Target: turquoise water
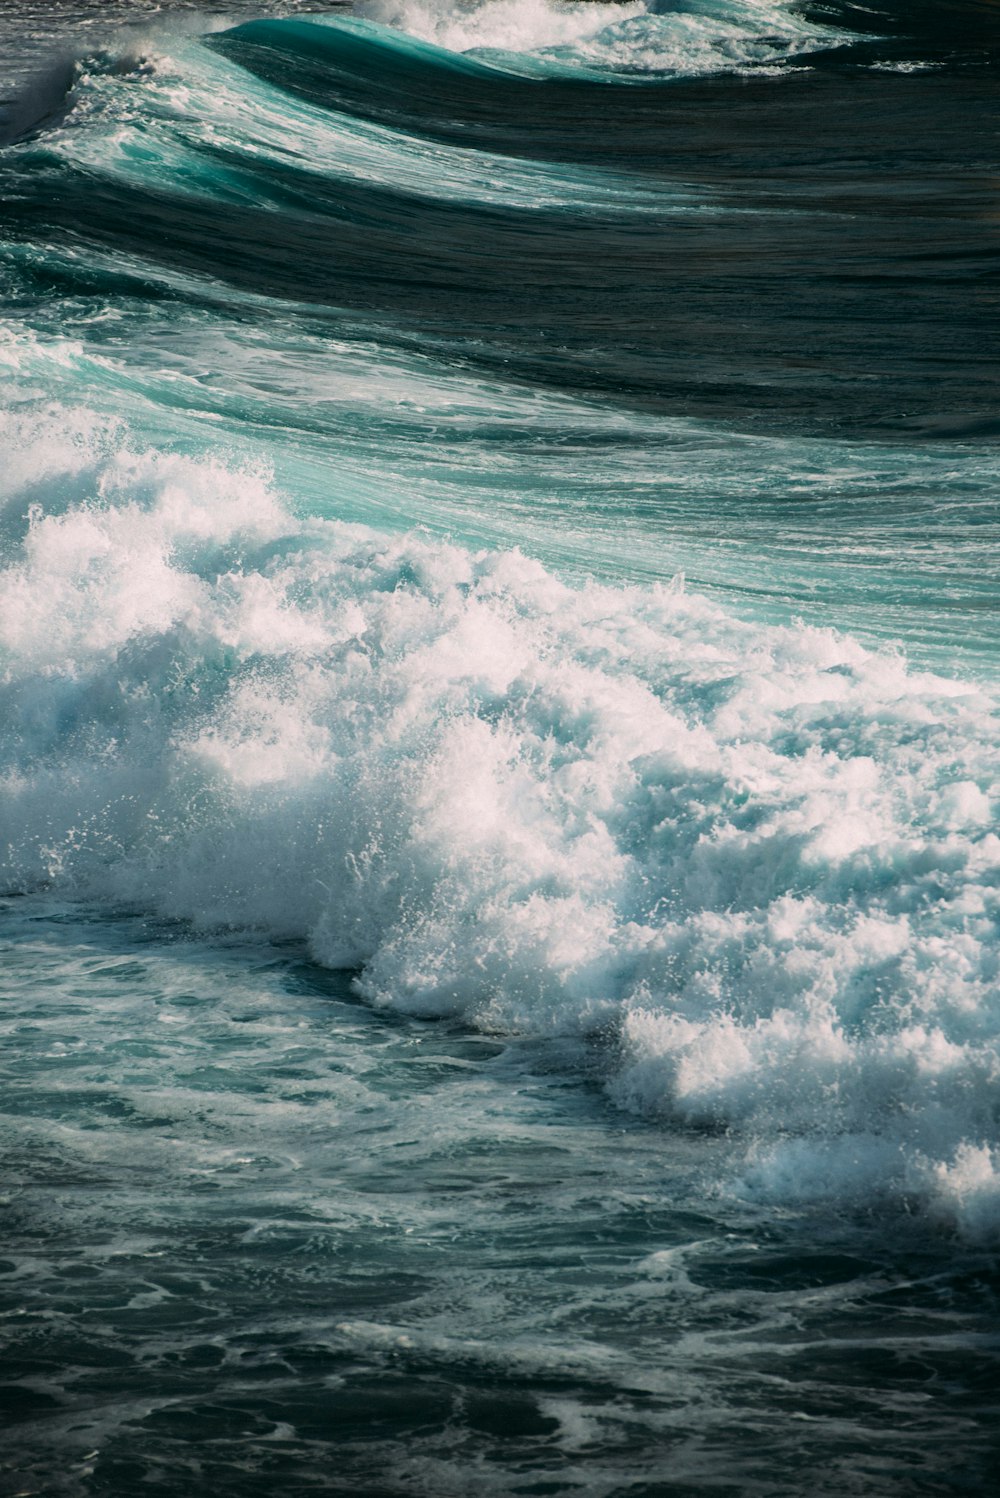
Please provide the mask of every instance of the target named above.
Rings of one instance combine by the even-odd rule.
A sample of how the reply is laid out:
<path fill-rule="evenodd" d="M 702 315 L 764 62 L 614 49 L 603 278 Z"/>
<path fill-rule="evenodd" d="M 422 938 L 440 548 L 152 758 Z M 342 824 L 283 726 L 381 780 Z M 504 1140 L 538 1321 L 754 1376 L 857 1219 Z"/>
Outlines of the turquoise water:
<path fill-rule="evenodd" d="M 994 182 L 997 24 L 994 6 L 792 6 L 755 0 L 563 5 L 504 0 L 472 6 L 374 0 L 347 10 L 43 5 L 9 11 L 0 163 L 3 886 L 5 1491 L 27 1493 L 738 1494 L 988 1492 L 996 1456 L 1000 840 Z"/>

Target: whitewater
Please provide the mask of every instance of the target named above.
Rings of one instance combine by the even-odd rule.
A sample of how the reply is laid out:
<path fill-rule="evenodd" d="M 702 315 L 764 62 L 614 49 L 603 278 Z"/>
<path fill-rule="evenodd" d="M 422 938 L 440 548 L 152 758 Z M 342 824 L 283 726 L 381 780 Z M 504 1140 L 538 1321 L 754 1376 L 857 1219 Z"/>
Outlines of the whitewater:
<path fill-rule="evenodd" d="M 991 4 L 789 4 L 776 0 L 357 0 L 352 6 L 40 3 L 0 6 L 0 734 L 4 1203 L 0 1272 L 9 1493 L 592 1495 L 988 1493 L 995 1463 L 1000 1219 L 1000 461 L 995 350 L 995 117 L 1000 18 Z"/>

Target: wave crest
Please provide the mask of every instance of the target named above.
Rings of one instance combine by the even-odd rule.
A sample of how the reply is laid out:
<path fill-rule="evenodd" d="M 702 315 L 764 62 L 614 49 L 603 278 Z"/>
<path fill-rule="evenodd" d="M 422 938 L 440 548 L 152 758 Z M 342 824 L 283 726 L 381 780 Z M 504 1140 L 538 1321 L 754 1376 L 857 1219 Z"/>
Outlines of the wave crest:
<path fill-rule="evenodd" d="M 198 922 L 307 937 L 320 961 L 352 968 L 371 1002 L 533 1034 L 606 1034 L 615 1038 L 614 1092 L 624 1105 L 743 1135 L 752 1154 L 741 1189 L 790 1195 L 920 1192 L 976 1233 L 992 1222 L 982 1177 L 997 1145 L 992 1096 L 1000 1066 L 995 938 L 1000 840 L 996 835 L 995 700 L 985 691 L 923 673 L 827 630 L 754 626 L 677 587 L 567 586 L 528 558 L 291 516 L 263 472 L 136 449 L 120 426 L 78 412 L 69 420 L 44 413 L 7 418 L 22 467 L 7 473 L 2 597 L 5 741 L 5 884 L 118 900 Z"/>

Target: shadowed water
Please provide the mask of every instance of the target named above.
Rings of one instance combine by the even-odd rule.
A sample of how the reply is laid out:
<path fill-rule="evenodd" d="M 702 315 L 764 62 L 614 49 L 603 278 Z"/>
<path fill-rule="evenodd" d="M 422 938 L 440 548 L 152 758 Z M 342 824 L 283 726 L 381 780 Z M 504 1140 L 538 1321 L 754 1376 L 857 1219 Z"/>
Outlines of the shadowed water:
<path fill-rule="evenodd" d="M 622 1117 L 579 1074 L 591 1065 L 571 1049 L 485 1037 L 462 1028 L 374 1014 L 298 951 L 205 943 L 147 923 L 19 901 L 5 912 L 4 1051 L 16 1035 L 17 1062 L 3 1076 L 8 1119 L 18 1119 L 18 1149 L 8 1156 L 3 1305 L 9 1319 L 3 1400 L 16 1425 L 23 1484 L 34 1491 L 270 1493 L 276 1481 L 291 1492 L 745 1493 L 986 1491 L 1000 1344 L 980 1328 L 996 1311 L 996 1272 L 990 1255 L 946 1252 L 898 1225 L 888 1247 L 878 1214 L 850 1229 L 835 1217 L 734 1209 L 703 1190 L 730 1147 L 711 1134 L 672 1135 Z M 947 1480 L 938 1462 L 951 1443 Z"/>

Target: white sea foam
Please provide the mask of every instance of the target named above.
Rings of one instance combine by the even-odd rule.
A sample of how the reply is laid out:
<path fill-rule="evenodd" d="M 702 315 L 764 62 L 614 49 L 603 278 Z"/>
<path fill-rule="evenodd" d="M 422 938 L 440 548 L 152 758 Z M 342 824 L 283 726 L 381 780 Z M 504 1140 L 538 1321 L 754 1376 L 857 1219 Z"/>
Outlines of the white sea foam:
<path fill-rule="evenodd" d="M 139 905 L 204 925 L 248 926 L 307 938 L 321 961 L 355 968 L 370 1002 L 532 1034 L 606 1033 L 617 1101 L 688 1127 L 726 1128 L 746 1140 L 746 1163 L 735 1189 L 766 1199 L 905 1197 L 976 1237 L 1000 1227 L 995 1091 L 999 1065 L 996 699 L 986 690 L 923 673 L 828 630 L 754 625 L 676 587 L 568 586 L 528 557 L 291 516 L 264 471 L 139 449 L 119 421 L 29 405 L 4 419 L 0 440 L 17 458 L 2 474 L 3 884 L 12 891 L 40 886 Z"/>
<path fill-rule="evenodd" d="M 627 18 L 646 15 L 649 8 L 644 0 L 622 3 L 601 3 L 597 0 L 560 4 L 542 0 L 482 0 L 457 7 L 452 0 L 361 0 L 353 6 L 353 12 L 456 53 L 485 48 L 521 52 L 571 45 Z"/>
<path fill-rule="evenodd" d="M 846 34 L 808 22 L 780 0 L 703 0 L 693 4 L 678 0 L 637 0 L 633 3 L 553 3 L 549 0 L 476 0 L 458 7 L 450 0 L 358 0 L 354 12 L 454 52 L 480 51 L 539 54 L 565 64 L 639 74 L 697 74 L 739 71 L 780 62 L 834 43 Z"/>

